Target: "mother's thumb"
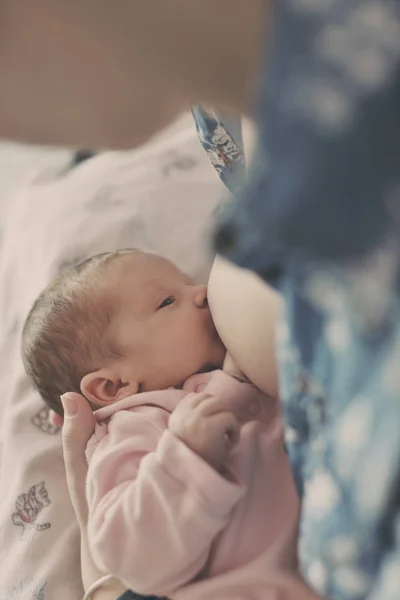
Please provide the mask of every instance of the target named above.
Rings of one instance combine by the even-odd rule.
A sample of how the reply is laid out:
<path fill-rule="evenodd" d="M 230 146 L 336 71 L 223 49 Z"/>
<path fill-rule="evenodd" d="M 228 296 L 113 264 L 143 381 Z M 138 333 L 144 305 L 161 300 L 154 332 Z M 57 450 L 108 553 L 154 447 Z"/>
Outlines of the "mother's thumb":
<path fill-rule="evenodd" d="M 85 525 L 87 517 L 87 507 L 85 493 L 85 485 L 87 470 L 87 466 L 85 454 L 86 445 L 92 434 L 94 429 L 94 417 L 90 406 L 83 396 L 73 393 L 66 393 L 61 399 L 64 409 L 64 422 L 62 430 L 63 452 L 66 471 L 67 484 L 76 515 L 81 526 Z"/>
<path fill-rule="evenodd" d="M 93 432 L 94 428 L 94 418 L 92 410 L 85 398 L 79 394 L 69 392 L 60 397 L 64 410 L 64 422 L 62 432 L 64 450 L 73 450 L 85 448 L 87 443 Z"/>

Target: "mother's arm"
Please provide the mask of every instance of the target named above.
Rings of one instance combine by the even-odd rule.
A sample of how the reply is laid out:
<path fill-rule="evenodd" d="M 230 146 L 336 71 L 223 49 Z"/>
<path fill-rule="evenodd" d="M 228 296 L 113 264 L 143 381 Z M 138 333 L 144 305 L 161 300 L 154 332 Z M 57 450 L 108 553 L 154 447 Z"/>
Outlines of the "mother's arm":
<path fill-rule="evenodd" d="M 239 112 L 246 111 L 252 103 L 253 90 L 271 2 L 232 0 L 171 0 L 164 2 L 153 0 L 35 0 L 1 0 L 0 8 L 0 136 L 21 140 L 85 147 L 132 147 L 142 142 L 167 124 L 192 103 L 202 101 Z"/>
<path fill-rule="evenodd" d="M 275 398 L 278 396 L 278 383 L 277 368 L 275 356 L 275 327 L 281 304 L 280 295 L 264 283 L 261 279 L 251 272 L 239 268 L 217 255 L 210 276 L 208 291 L 208 298 L 216 327 L 222 340 L 235 363 L 245 376 L 265 393 Z"/>

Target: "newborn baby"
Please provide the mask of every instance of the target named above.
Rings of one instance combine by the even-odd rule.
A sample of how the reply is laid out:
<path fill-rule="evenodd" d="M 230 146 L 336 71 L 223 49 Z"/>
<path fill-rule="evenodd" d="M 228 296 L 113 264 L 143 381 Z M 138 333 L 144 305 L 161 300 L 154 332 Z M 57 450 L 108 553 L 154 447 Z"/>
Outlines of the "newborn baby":
<path fill-rule="evenodd" d="M 276 401 L 267 397 L 241 377 L 222 371 L 226 352 L 218 335 L 208 307 L 206 287 L 196 285 L 167 260 L 155 255 L 131 250 L 98 255 L 67 271 L 41 294 L 29 314 L 23 331 L 22 352 L 26 371 L 50 408 L 62 415 L 60 395 L 67 391 L 82 392 L 96 411 L 96 430 L 86 449 L 89 466 L 87 482 L 89 547 L 100 570 L 112 574 L 141 594 L 156 594 L 178 599 L 259 599 L 267 597 L 298 598 L 293 578 L 296 567 L 298 502 L 285 452 Z"/>

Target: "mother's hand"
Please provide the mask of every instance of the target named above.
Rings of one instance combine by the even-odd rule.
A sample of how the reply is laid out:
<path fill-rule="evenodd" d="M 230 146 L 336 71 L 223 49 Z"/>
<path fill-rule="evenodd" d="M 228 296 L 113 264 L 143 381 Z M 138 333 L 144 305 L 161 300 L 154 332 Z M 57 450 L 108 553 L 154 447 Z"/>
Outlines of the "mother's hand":
<path fill-rule="evenodd" d="M 92 410 L 83 396 L 75 393 L 67 393 L 61 398 L 64 409 L 64 420 L 53 412 L 52 419 L 54 424 L 62 427 L 62 439 L 67 483 L 73 507 L 75 511 L 81 533 L 81 564 L 83 585 L 86 590 L 103 575 L 95 566 L 90 555 L 87 539 L 87 526 L 88 510 L 85 492 L 85 487 L 87 472 L 87 464 L 85 454 L 85 448 L 94 430 L 95 421 Z M 127 589 L 115 580 L 111 580 L 92 595 L 94 600 L 115 600 Z"/>
<path fill-rule="evenodd" d="M 82 532 L 86 530 L 88 510 L 85 494 L 85 485 L 87 473 L 87 464 L 85 456 L 85 450 L 88 442 L 94 431 L 95 422 L 93 412 L 84 397 L 74 393 L 67 393 L 62 398 L 62 402 L 64 409 L 64 420 L 62 430 L 63 453 L 66 471 L 67 484 L 77 519 Z"/>

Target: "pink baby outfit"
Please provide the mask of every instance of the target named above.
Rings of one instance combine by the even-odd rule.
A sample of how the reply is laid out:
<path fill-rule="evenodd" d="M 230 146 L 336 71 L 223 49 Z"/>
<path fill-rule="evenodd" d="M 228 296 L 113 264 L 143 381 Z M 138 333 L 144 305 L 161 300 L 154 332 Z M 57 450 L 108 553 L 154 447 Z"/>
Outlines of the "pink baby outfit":
<path fill-rule="evenodd" d="M 296 573 L 296 548 L 299 505 L 284 448 L 280 421 L 275 403 L 249 384 L 240 382 L 220 371 L 189 377 L 182 390 L 173 389 L 137 394 L 96 412 L 96 430 L 87 447 L 88 462 L 87 495 L 89 510 L 88 534 L 92 554 L 101 571 L 115 575 L 131 589 L 139 593 L 166 596 L 175 600 L 265 600 L 313 598 Z M 240 438 L 227 460 L 228 476 L 224 478 L 168 430 L 168 420 L 177 403 L 189 393 L 204 390 L 227 399 L 242 424 Z"/>

